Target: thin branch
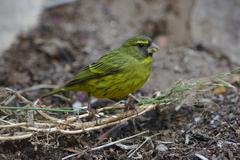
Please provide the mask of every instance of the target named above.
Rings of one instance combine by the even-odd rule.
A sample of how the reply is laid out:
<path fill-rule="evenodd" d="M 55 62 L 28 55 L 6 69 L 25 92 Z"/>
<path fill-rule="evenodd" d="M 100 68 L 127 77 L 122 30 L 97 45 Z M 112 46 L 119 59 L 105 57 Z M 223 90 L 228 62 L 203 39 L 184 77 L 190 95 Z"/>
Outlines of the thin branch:
<path fill-rule="evenodd" d="M 0 136 L 0 141 L 4 141 L 15 140 L 19 140 L 28 138 L 32 136 L 34 134 L 32 133 L 28 133 L 23 135 L 9 136 Z"/>
<path fill-rule="evenodd" d="M 59 132 L 65 134 L 75 134 L 84 132 L 89 131 L 96 130 L 110 126 L 128 121 L 128 120 L 140 115 L 154 108 L 156 106 L 152 105 L 146 105 L 144 106 L 139 106 L 138 110 L 140 110 L 137 115 L 136 112 L 137 111 L 129 111 L 125 113 L 117 114 L 117 115 L 113 117 L 109 117 L 101 119 L 97 125 L 95 121 L 81 123 L 77 123 L 69 124 L 70 125 L 73 127 L 75 127 L 75 130 L 69 130 L 61 129 L 56 127 L 48 128 L 40 128 L 33 126 L 21 126 L 22 128 L 33 131 L 38 132 L 45 132 L 49 133 L 54 132 Z M 56 119 L 56 122 L 61 123 L 63 122 L 65 125 L 64 121 L 58 120 L 60 119 Z M 52 126 L 55 124 L 48 123 Z M 9 122 L 9 124 L 15 124 Z"/>
<path fill-rule="evenodd" d="M 19 95 L 25 92 L 33 91 L 36 90 L 44 88 L 54 88 L 57 86 L 55 85 L 51 85 L 43 84 L 39 84 L 41 85 L 37 85 L 27 88 L 24 89 L 19 91 L 14 91 L 13 89 L 7 88 L 6 89 L 15 94 L 13 95 L 5 101 L 4 100 L 3 105 L 7 105 L 11 103 L 16 97 L 17 99 L 17 94 L 19 94 Z"/>
<path fill-rule="evenodd" d="M 55 123 L 65 124 L 65 120 L 59 119 L 51 116 L 46 113 L 45 113 L 42 111 L 38 110 L 37 112 L 43 117 Z"/>
<path fill-rule="evenodd" d="M 26 98 L 22 96 L 20 92 L 15 92 L 15 94 L 17 97 L 18 98 L 24 102 L 24 103 L 28 104 L 32 104 L 32 102 Z"/>
<path fill-rule="evenodd" d="M 30 124 L 26 123 L 28 122 L 14 123 L 11 122 L 1 119 L 0 120 L 1 121 L 8 124 L 9 125 L 0 125 L 0 128 L 6 128 L 21 127 L 26 127 Z M 46 123 L 41 123 L 35 122 L 34 125 L 36 127 L 49 127 L 56 126 L 56 124 Z"/>
<path fill-rule="evenodd" d="M 10 104 L 16 97 L 16 95 L 12 95 L 12 96 L 2 102 L 1 104 L 6 105 Z"/>
<path fill-rule="evenodd" d="M 30 107 L 18 107 L 4 106 L 0 106 L 0 109 L 4 109 L 15 110 L 34 110 L 38 111 L 39 110 L 43 111 L 58 112 L 75 112 L 75 111 L 71 109 L 67 109 L 53 108 L 44 108 Z"/>
<path fill-rule="evenodd" d="M 21 122 L 23 123 L 19 123 L 4 125 L 0 125 L 1 130 L 3 128 L 9 128 L 20 127 L 28 125 L 27 124 L 27 122 Z"/>
<path fill-rule="evenodd" d="M 131 158 L 135 153 L 136 152 L 147 142 L 151 139 L 148 137 L 146 138 L 145 139 L 136 149 L 129 152 L 128 155 L 129 153 L 128 158 Z"/>
<path fill-rule="evenodd" d="M 98 150 L 114 145 L 118 143 L 120 143 L 127 140 L 131 139 L 144 134 L 149 133 L 149 130 L 145 131 L 144 131 L 137 134 L 133 135 L 129 137 L 124 138 L 116 141 L 112 142 L 96 147 L 90 149 L 89 151 L 94 151 Z M 72 157 L 79 155 L 81 153 L 76 153 L 72 154 L 62 158 L 62 160 L 65 160 Z"/>
<path fill-rule="evenodd" d="M 42 84 L 39 85 L 37 85 L 27 88 L 24 89 L 19 91 L 21 93 L 28 92 L 36 90 L 43 89 L 47 88 L 47 89 L 51 88 L 49 89 L 57 87 L 57 85 Z"/>
<path fill-rule="evenodd" d="M 91 149 L 90 150 L 90 151 L 94 151 L 102 149 L 113 145 L 127 140 L 131 139 L 144 134 L 149 133 L 149 130 L 145 131 L 139 133 L 132 136 L 127 137 L 116 141 L 105 144 L 97 147 L 95 147 Z"/>
<path fill-rule="evenodd" d="M 128 158 L 131 158 L 143 145 L 147 142 L 152 140 L 152 138 L 153 138 L 161 134 L 162 133 L 158 133 L 151 136 L 147 137 L 145 137 L 145 139 L 136 149 L 132 150 L 128 153 L 128 155 L 129 153 Z"/>
<path fill-rule="evenodd" d="M 71 154 L 62 158 L 62 160 L 65 160 L 79 155 L 79 153 L 73 153 L 75 154 Z"/>

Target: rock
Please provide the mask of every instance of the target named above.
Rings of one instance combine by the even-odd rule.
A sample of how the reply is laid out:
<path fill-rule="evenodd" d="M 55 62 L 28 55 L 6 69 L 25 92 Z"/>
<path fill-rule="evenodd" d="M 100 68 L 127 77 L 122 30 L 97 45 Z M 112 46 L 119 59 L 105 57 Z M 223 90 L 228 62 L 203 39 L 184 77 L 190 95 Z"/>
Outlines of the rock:
<path fill-rule="evenodd" d="M 17 35 L 22 32 L 28 31 L 28 30 L 36 25 L 38 21 L 38 18 L 43 8 L 42 5 L 44 1 L 45 0 L 39 0 L 35 1 L 29 0 L 23 0 L 20 2 L 17 0 L 12 0 L 8 1 L 0 1 L 0 20 L 1 18 L 0 25 L 0 41 L 1 45 L 0 46 L 0 55 L 1 57 L 3 51 L 5 50 L 14 42 Z"/>
<path fill-rule="evenodd" d="M 68 43 L 57 38 L 53 38 L 51 39 L 50 39 L 46 41 L 42 44 L 41 43 L 41 47 L 39 47 L 39 49 L 51 57 L 57 56 L 59 54 L 59 50 L 66 49 L 70 49 L 71 47 Z"/>
<path fill-rule="evenodd" d="M 29 0 L 23 0 L 20 2 L 17 0 L 12 0 L 8 1 L 0 1 L 0 20 L 1 18 L 0 25 L 0 56 L 4 53 L 3 51 L 9 48 L 12 43 L 17 40 L 17 36 L 22 33 L 26 32 L 33 28 L 38 24 L 39 18 L 41 14 L 45 7 L 46 8 L 57 7 L 57 6 L 76 1 L 74 0 L 39 0 L 35 1 Z"/>
<path fill-rule="evenodd" d="M 73 110 L 77 112 L 82 110 L 83 108 L 83 104 L 79 101 L 75 101 L 72 105 Z"/>
<path fill-rule="evenodd" d="M 157 144 L 156 150 L 159 151 L 164 152 L 168 150 L 168 147 L 167 146 L 163 144 L 159 144 L 158 146 Z"/>
<path fill-rule="evenodd" d="M 221 53 L 229 57 L 234 63 L 240 64 L 240 53 L 239 55 L 240 47 L 240 0 L 210 0 L 212 1 L 206 0 L 198 0 L 193 8 L 191 20 L 191 31 L 193 42 L 196 44 L 201 44 L 205 47 L 209 49 L 213 50 L 219 54 Z"/>
<path fill-rule="evenodd" d="M 188 79 L 214 75 L 215 74 L 223 72 L 227 72 L 229 69 L 225 61 L 220 61 L 207 53 L 208 52 L 198 51 L 184 47 L 170 47 L 172 48 L 165 51 L 161 51 L 159 54 L 154 55 L 153 71 L 148 81 L 144 86 L 143 90 L 147 92 L 147 93 L 151 93 L 155 91 L 163 90 L 163 91 L 178 81 Z"/>
<path fill-rule="evenodd" d="M 164 1 L 160 0 L 142 1 L 129 1 L 125 0 L 119 1 L 81 1 L 80 9 L 78 14 L 82 16 L 77 20 L 78 22 L 79 30 L 86 33 L 94 40 L 86 45 L 91 49 L 95 49 L 99 52 L 91 53 L 91 59 L 94 60 L 102 54 L 106 49 L 119 47 L 122 42 L 128 38 L 134 35 L 140 34 L 144 34 L 149 36 L 153 38 L 159 35 L 168 35 L 170 43 L 178 44 L 188 44 L 191 37 L 189 33 L 189 29 L 186 27 L 189 20 L 191 8 L 193 2 L 192 0 L 180 1 Z M 108 46 L 104 49 L 103 46 Z"/>

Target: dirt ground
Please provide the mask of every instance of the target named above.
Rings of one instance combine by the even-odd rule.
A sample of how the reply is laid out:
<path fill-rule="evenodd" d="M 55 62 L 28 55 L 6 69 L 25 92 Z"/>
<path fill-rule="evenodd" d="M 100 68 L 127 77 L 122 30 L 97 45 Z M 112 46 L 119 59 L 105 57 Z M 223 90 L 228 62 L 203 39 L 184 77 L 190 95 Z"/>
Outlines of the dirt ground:
<path fill-rule="evenodd" d="M 237 89 L 232 89 L 219 93 L 202 95 L 201 100 L 206 103 L 194 104 L 183 104 L 179 110 L 176 109 L 177 105 L 157 106 L 155 110 L 149 112 L 135 119 L 120 127 L 100 143 L 101 144 L 131 136 L 146 131 L 150 132 L 137 137 L 106 148 L 94 151 L 84 152 L 87 149 L 93 148 L 99 141 L 99 136 L 112 127 L 110 127 L 94 131 L 72 135 L 66 135 L 58 133 L 51 134 L 37 133 L 28 139 L 13 141 L 2 141 L 0 148 L 0 159 L 60 159 L 69 155 L 78 150 L 81 154 L 75 159 L 150 159 L 198 159 L 202 160 L 211 159 L 240 159 L 240 105 L 239 84 L 232 84 Z M 96 26 L 106 27 L 98 21 L 94 21 L 92 26 L 87 33 L 84 27 L 91 19 L 86 16 L 82 27 L 75 27 L 82 24 L 79 21 L 83 15 L 78 9 L 82 4 L 76 3 L 77 4 L 63 6 L 46 10 L 43 14 L 38 26 L 29 33 L 19 36 L 18 41 L 8 50 L 0 60 L 0 76 L 0 85 L 18 90 L 41 84 L 56 84 L 61 85 L 72 77 L 78 70 L 94 60 L 101 55 L 104 50 L 110 49 L 113 45 L 107 39 L 110 37 L 96 37 L 98 30 Z M 235 67 L 226 57 L 220 57 L 206 50 L 200 50 L 195 46 L 187 46 L 178 47 L 171 44 L 162 50 L 161 54 L 155 57 L 154 68 L 153 74 L 148 82 L 141 91 L 141 95 L 150 96 L 156 91 L 165 90 L 170 86 L 180 80 L 207 76 L 228 71 Z M 162 43 L 158 41 L 160 36 L 165 34 L 165 29 L 156 29 L 156 23 L 151 21 L 151 25 L 147 28 L 136 31 L 140 34 L 149 33 L 160 44 Z M 34 100 L 47 90 L 37 90 L 39 91 L 23 93 L 29 100 Z M 127 153 L 142 142 L 144 144 L 131 156 Z M 53 102 L 59 105 L 61 101 L 48 99 L 49 103 Z M 114 32 L 114 22 L 111 27 L 111 31 Z M 74 92 L 69 95 L 75 98 Z M 20 130 L 13 130 L 10 132 L 17 132 Z M 0 132 L 5 133 L 5 129 Z M 2 112 L 0 115 L 5 116 Z"/>

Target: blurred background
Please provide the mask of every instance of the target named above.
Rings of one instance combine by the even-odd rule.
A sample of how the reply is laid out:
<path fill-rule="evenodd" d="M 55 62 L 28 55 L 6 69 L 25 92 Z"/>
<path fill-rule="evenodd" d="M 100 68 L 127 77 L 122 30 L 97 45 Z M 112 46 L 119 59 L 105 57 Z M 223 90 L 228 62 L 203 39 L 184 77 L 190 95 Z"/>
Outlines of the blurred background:
<path fill-rule="evenodd" d="M 151 93 L 157 90 L 165 89 L 178 80 L 207 76 L 228 71 L 239 65 L 240 61 L 240 1 L 236 0 L 183 0 L 130 0 L 106 0 L 98 1 L 90 0 L 86 1 L 82 0 L 40 0 L 36 1 L 30 0 L 9 0 L 7 1 L 0 1 L 0 71 L 0 85 L 19 89 L 38 84 L 62 84 L 68 80 L 84 66 L 100 57 L 105 51 L 120 46 L 122 41 L 134 35 L 142 34 L 150 36 L 161 48 L 161 53 L 155 57 L 154 67 L 154 71 L 148 83 L 144 86 L 143 91 L 146 93 Z"/>

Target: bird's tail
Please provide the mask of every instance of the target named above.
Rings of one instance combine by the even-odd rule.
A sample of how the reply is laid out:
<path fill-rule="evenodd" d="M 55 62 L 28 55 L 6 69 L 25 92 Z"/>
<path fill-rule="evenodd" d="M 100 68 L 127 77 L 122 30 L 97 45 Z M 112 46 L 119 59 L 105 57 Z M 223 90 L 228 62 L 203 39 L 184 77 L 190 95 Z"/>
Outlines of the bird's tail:
<path fill-rule="evenodd" d="M 66 88 L 61 87 L 59 88 L 53 89 L 52 91 L 48 93 L 41 96 L 41 98 L 43 98 L 53 95 L 67 91 L 64 89 Z"/>

